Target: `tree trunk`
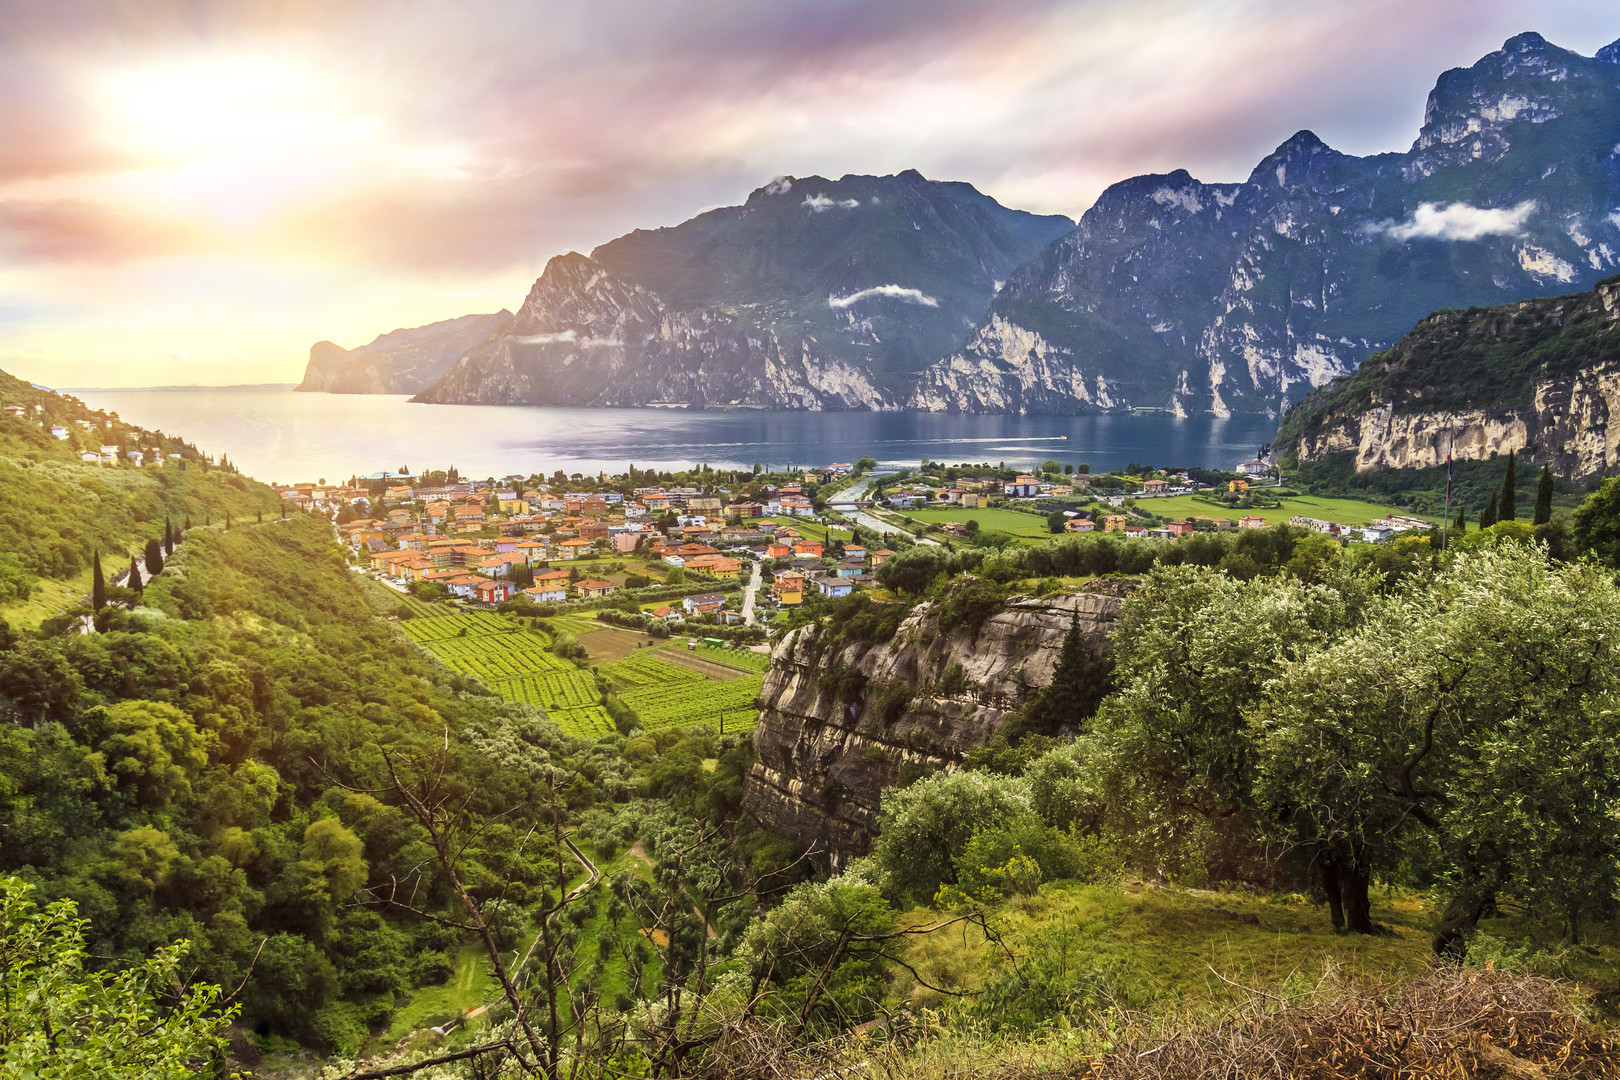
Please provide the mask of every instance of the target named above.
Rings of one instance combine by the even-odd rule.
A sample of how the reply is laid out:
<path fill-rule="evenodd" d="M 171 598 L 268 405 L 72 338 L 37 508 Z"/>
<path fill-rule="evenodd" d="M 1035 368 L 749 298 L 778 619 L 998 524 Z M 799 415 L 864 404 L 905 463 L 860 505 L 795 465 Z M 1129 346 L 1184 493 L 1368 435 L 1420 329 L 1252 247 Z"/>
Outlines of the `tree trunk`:
<path fill-rule="evenodd" d="M 1372 934 L 1378 931 L 1377 925 L 1371 921 L 1369 892 L 1370 875 L 1363 866 L 1341 864 L 1337 867 L 1339 891 L 1344 908 L 1345 928 L 1349 933 Z"/>
<path fill-rule="evenodd" d="M 1467 940 L 1484 914 L 1495 907 L 1495 894 L 1493 889 L 1472 900 L 1453 900 L 1448 906 L 1440 922 L 1436 927 L 1432 948 L 1437 957 L 1459 962 L 1466 958 Z"/>
<path fill-rule="evenodd" d="M 1335 931 L 1342 931 L 1344 927 L 1344 909 L 1334 863 L 1330 860 L 1324 860 L 1321 866 L 1322 884 L 1327 897 L 1331 920 Z"/>

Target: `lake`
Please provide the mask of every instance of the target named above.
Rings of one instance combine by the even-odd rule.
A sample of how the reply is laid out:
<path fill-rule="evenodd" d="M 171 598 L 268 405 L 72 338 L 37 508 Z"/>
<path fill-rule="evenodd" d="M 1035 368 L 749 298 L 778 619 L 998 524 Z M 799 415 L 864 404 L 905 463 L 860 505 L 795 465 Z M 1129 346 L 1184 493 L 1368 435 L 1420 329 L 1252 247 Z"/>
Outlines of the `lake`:
<path fill-rule="evenodd" d="M 883 465 L 910 466 L 925 458 L 952 463 L 1004 462 L 1018 468 L 1052 459 L 1105 470 L 1133 463 L 1229 468 L 1253 455 L 1274 434 L 1275 422 L 1262 417 L 1177 419 L 1165 414 L 1086 416 L 967 416 L 935 413 L 783 412 L 411 404 L 406 396 L 301 394 L 282 387 L 68 391 L 95 408 L 116 411 L 127 422 L 181 436 L 216 457 L 222 453 L 249 476 L 274 483 L 341 479 L 385 471 L 442 469 L 454 464 L 465 477 L 538 472 L 622 472 L 627 464 L 673 470 L 701 462 L 717 467 L 821 465 L 871 456 Z"/>

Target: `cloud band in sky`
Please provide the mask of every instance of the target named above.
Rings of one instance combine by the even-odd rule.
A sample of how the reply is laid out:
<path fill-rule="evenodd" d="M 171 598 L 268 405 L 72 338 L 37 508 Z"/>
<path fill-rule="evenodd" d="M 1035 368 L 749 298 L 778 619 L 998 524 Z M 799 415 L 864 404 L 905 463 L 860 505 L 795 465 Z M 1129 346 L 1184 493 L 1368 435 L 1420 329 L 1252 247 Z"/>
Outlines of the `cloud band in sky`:
<path fill-rule="evenodd" d="M 843 310 L 863 300 L 875 297 L 889 298 L 928 307 L 939 307 L 939 301 L 917 289 L 905 287 L 895 284 L 885 284 L 842 296 L 828 295 L 828 306 L 834 310 Z"/>
<path fill-rule="evenodd" d="M 1436 239 L 1452 241 L 1471 241 L 1498 235 L 1514 236 L 1522 232 L 1524 224 L 1537 205 L 1536 200 L 1525 200 L 1510 208 L 1480 208 L 1457 201 L 1444 206 L 1437 203 L 1422 203 L 1406 222 L 1384 224 L 1376 230 L 1402 242 L 1414 239 Z"/>

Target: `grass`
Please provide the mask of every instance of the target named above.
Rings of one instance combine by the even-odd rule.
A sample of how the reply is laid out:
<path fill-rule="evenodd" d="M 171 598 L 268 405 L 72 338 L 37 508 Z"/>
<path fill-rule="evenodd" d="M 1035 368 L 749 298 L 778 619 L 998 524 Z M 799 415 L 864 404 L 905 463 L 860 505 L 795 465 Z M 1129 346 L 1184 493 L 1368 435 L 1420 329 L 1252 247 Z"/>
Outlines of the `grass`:
<path fill-rule="evenodd" d="M 448 951 L 454 970 L 452 977 L 443 985 L 422 987 L 415 991 L 408 1002 L 394 1013 L 384 1040 L 390 1046 L 415 1030 L 438 1025 L 492 999 L 496 992 L 495 983 L 488 969 L 487 955 L 481 944 L 466 944 Z"/>
<path fill-rule="evenodd" d="M 1223 1003 L 1232 1000 L 1232 988 L 1212 973 L 1257 988 L 1281 987 L 1297 976 L 1318 974 L 1329 963 L 1353 973 L 1383 978 L 1426 971 L 1431 961 L 1429 914 L 1417 898 L 1397 895 L 1375 898 L 1373 916 L 1392 931 L 1379 936 L 1335 935 L 1323 909 L 1300 898 L 1264 899 L 1250 895 L 1056 881 L 1043 886 L 1036 896 L 1010 899 L 994 907 L 990 920 L 1019 958 L 1061 952 L 1075 968 L 1115 969 L 1122 989 L 1134 996 L 1172 1004 Z M 979 931 L 954 928 L 915 939 L 907 958 L 930 983 L 950 989 L 972 989 L 1002 968 L 1003 956 Z M 908 997 L 913 1007 L 941 1007 L 947 996 L 912 983 Z M 919 911 L 908 918 L 922 925 L 937 918 L 939 913 Z M 1259 924 L 1245 923 L 1240 917 L 1253 915 Z"/>
<path fill-rule="evenodd" d="M 972 519 L 979 523 L 981 530 L 1003 532 L 1022 538 L 1044 540 L 1053 536 L 1043 517 L 1017 511 L 1001 509 L 965 509 L 952 507 L 944 508 L 912 509 L 898 512 L 904 517 L 922 524 L 966 523 Z"/>
<path fill-rule="evenodd" d="M 0 617 L 15 629 L 36 631 L 42 622 L 87 599 L 92 585 L 92 571 L 87 569 L 72 579 L 60 580 L 43 578 L 36 580 L 28 600 L 0 607 Z"/>
<path fill-rule="evenodd" d="M 1364 525 L 1393 513 L 1407 513 L 1400 508 L 1354 499 L 1317 496 L 1284 497 L 1280 509 L 1255 508 L 1243 509 L 1220 507 L 1185 495 L 1165 498 L 1142 499 L 1137 504 L 1140 509 L 1167 518 L 1181 518 L 1200 515 L 1231 518 L 1234 522 L 1243 515 L 1261 516 L 1270 524 L 1286 523 L 1292 516 L 1300 515 L 1345 525 Z"/>
<path fill-rule="evenodd" d="M 853 531 L 842 527 L 822 525 L 811 519 L 790 517 L 766 518 L 761 520 L 793 528 L 799 532 L 803 538 L 827 544 L 829 533 L 834 537 L 849 543 L 853 538 Z"/>

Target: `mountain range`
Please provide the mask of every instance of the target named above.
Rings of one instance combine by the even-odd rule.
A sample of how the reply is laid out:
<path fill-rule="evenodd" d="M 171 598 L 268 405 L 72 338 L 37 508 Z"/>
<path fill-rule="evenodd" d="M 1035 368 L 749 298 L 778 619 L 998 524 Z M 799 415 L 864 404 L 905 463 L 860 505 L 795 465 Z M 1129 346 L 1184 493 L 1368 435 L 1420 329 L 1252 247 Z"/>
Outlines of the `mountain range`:
<path fill-rule="evenodd" d="M 1359 157 L 1339 153 L 1305 130 L 1286 140 L 1240 183 L 1205 183 L 1182 171 L 1130 178 L 1110 187 L 1077 223 L 1007 209 L 966 184 L 928 181 L 912 170 L 892 177 L 781 178 L 753 192 L 744 205 L 710 211 L 673 228 L 632 232 L 592 251 L 553 258 L 513 319 L 470 346 L 435 380 L 414 371 L 419 400 L 437 402 L 1072 413 L 1147 408 L 1182 414 L 1280 414 L 1289 403 L 1393 344 L 1422 317 L 1440 308 L 1498 304 L 1588 287 L 1620 267 L 1620 41 L 1587 58 L 1526 32 L 1472 66 L 1443 73 L 1429 97 L 1422 127 L 1408 151 Z"/>

